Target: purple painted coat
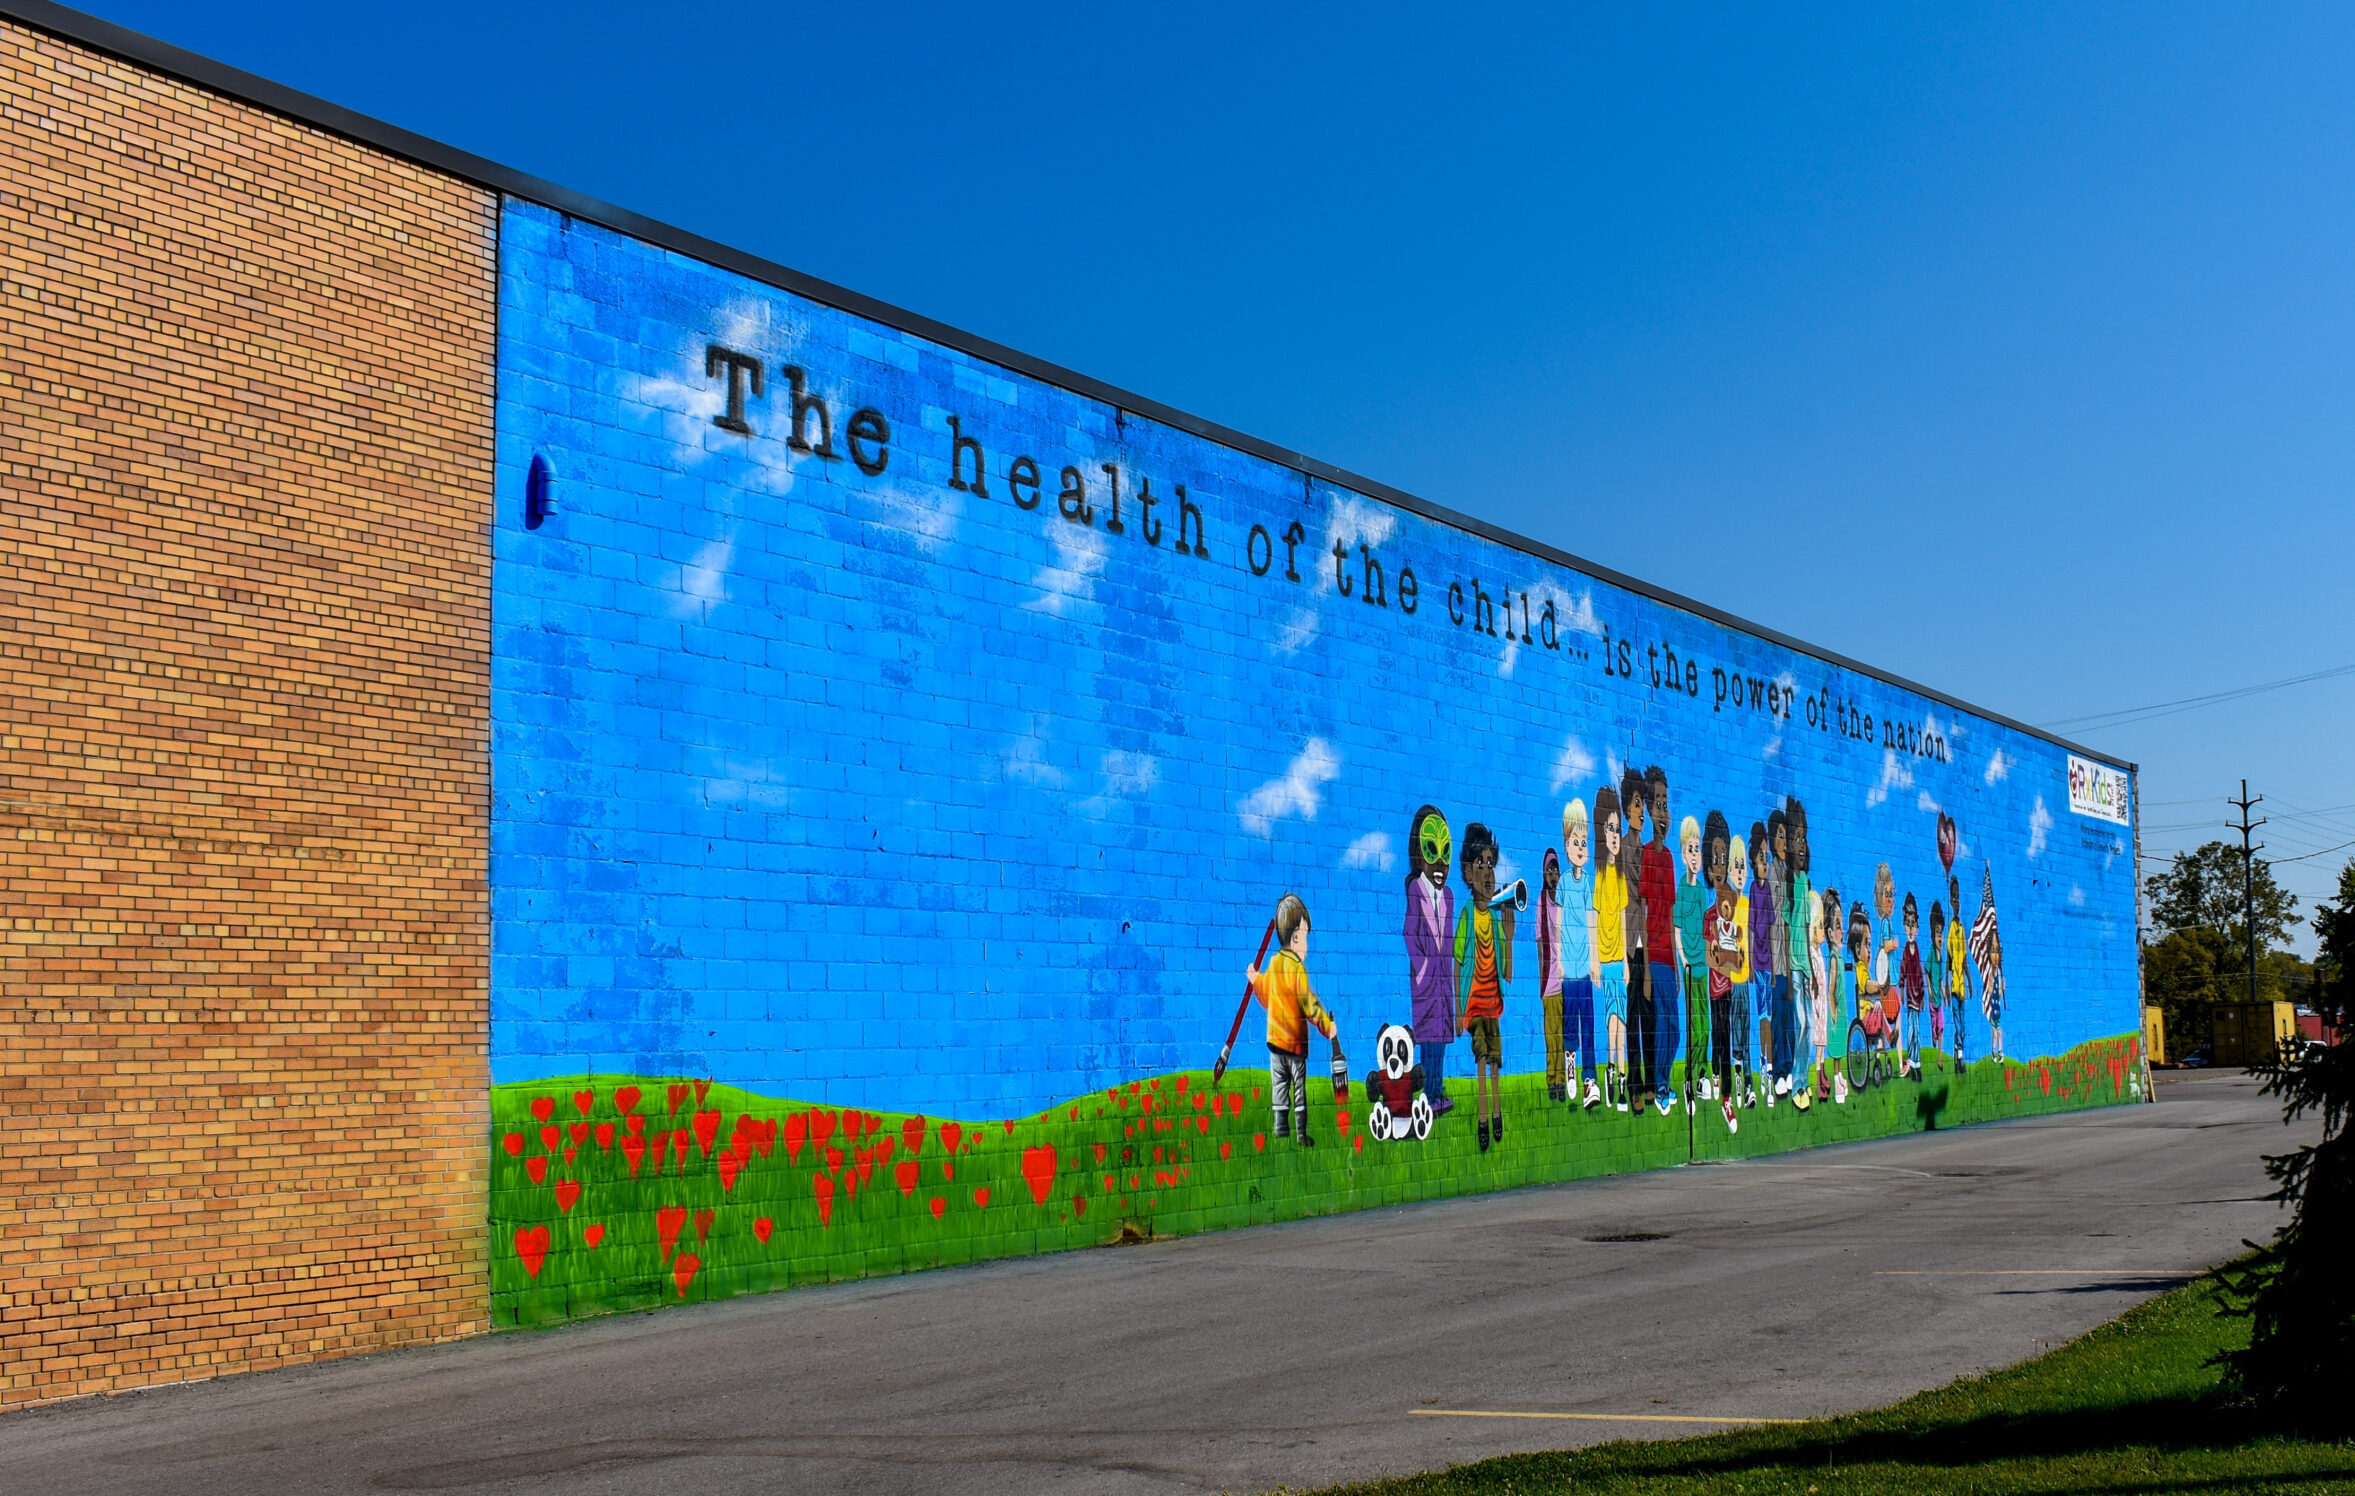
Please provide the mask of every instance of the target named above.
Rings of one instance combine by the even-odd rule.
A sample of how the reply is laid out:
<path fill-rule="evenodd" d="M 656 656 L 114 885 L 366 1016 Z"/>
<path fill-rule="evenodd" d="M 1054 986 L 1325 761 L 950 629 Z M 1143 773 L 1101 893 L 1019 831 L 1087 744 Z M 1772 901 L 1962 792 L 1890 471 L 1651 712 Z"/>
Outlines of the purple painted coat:
<path fill-rule="evenodd" d="M 1427 878 L 1416 878 L 1408 891 L 1403 933 L 1409 958 L 1413 1037 L 1417 1043 L 1449 1044 L 1456 1038 L 1455 973 L 1452 945 L 1455 916 L 1453 888 L 1433 889 Z"/>

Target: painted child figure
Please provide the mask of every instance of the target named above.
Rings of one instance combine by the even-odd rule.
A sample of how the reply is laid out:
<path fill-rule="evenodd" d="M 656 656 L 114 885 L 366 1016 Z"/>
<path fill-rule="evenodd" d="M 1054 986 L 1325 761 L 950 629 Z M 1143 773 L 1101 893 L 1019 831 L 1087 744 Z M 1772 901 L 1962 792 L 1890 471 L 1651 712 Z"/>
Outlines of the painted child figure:
<path fill-rule="evenodd" d="M 1949 873 L 1949 905 L 1952 910 L 1952 919 L 1946 931 L 1945 943 L 1946 981 L 1944 996 L 1949 1006 L 1955 1063 L 1958 1071 L 1966 1064 L 1964 1019 L 1969 997 L 1969 966 L 1966 927 L 1961 904 L 1958 879 Z"/>
<path fill-rule="evenodd" d="M 1458 997 L 1459 1031 L 1469 1036 L 1474 1060 L 1478 1147 L 1484 1152 L 1503 1137 L 1500 1090 L 1503 989 L 1511 980 L 1515 912 L 1511 904 L 1496 897 L 1497 843 L 1484 823 L 1469 823 L 1460 855 L 1459 870 L 1470 897 L 1459 913 L 1453 946 Z"/>
<path fill-rule="evenodd" d="M 1630 1110 L 1627 1062 L 1628 997 L 1627 982 L 1626 913 L 1630 896 L 1626 878 L 1620 868 L 1622 839 L 1618 793 L 1607 785 L 1597 791 L 1593 808 L 1593 825 L 1599 841 L 1592 912 L 1596 1007 L 1606 1029 L 1608 1062 L 1603 1085 L 1611 1104 L 1622 1113 Z"/>
<path fill-rule="evenodd" d="M 1601 1104 L 1604 1096 L 1594 1077 L 1604 1069 L 1594 1050 L 1596 1033 L 1595 882 L 1590 873 L 1589 810 L 1583 799 L 1567 801 L 1562 812 L 1563 869 L 1560 885 L 1563 986 L 1560 1004 L 1564 1051 L 1563 1081 L 1566 1098 L 1579 1099 L 1588 1111 Z"/>
<path fill-rule="evenodd" d="M 1311 1028 L 1332 1042 L 1336 1036 L 1336 1022 L 1313 994 L 1305 964 L 1311 923 L 1303 900 L 1289 892 L 1280 899 L 1274 920 L 1280 949 L 1264 970 L 1256 966 L 1247 967 L 1247 978 L 1254 996 L 1267 1011 L 1267 1039 L 1275 1137 L 1297 1136 L 1301 1147 L 1314 1145 L 1308 1129 L 1306 1063 Z"/>
<path fill-rule="evenodd" d="M 1739 1124 L 1730 1076 L 1730 1045 L 1736 1029 L 1732 999 L 1746 963 L 1746 923 L 1740 916 L 1739 902 L 1727 874 L 1725 845 L 1713 836 L 1709 846 L 1715 875 L 1715 899 L 1703 914 L 1702 943 L 1706 956 L 1708 1002 L 1713 1033 L 1711 1056 L 1719 1110 L 1729 1132 L 1738 1132 Z M 1712 832 L 1721 824 L 1713 812 Z"/>
<path fill-rule="evenodd" d="M 1708 970 L 1708 945 L 1704 929 L 1706 911 L 1715 901 L 1715 888 L 1703 878 L 1702 827 L 1690 814 L 1678 826 L 1678 844 L 1683 876 L 1675 891 L 1674 918 L 1678 977 L 1691 1027 L 1685 1046 L 1688 1086 L 1695 1100 L 1714 1100 L 1718 1090 L 1707 1064 L 1710 1056 Z"/>
<path fill-rule="evenodd" d="M 1821 986 L 1815 1000 L 1818 1070 L 1816 1081 L 1818 1097 L 1845 1104 L 1846 1090 L 1843 1065 L 1851 1012 L 1851 988 L 1841 950 L 1842 903 L 1837 887 L 1827 887 L 1818 898 L 1814 926 Z"/>
<path fill-rule="evenodd" d="M 1546 1050 L 1546 1083 L 1548 1100 L 1558 1102 L 1565 1100 L 1565 1041 L 1561 1002 L 1564 984 L 1561 943 L 1562 911 L 1560 901 L 1561 867 L 1558 851 L 1549 846 L 1542 860 L 1542 875 L 1534 936 L 1538 950 L 1540 991 L 1539 998 Z"/>
<path fill-rule="evenodd" d="M 1403 936 L 1409 960 L 1412 1036 L 1417 1045 L 1425 1092 L 1434 1118 L 1453 1109 L 1445 1088 L 1445 1066 L 1448 1050 L 1457 1033 L 1455 987 L 1448 941 L 1456 919 L 1454 894 L 1447 881 L 1451 858 L 1451 831 L 1438 808 L 1425 804 L 1415 814 L 1410 829 Z"/>
<path fill-rule="evenodd" d="M 1903 1001 L 1900 1035 L 1900 1073 L 1920 1077 L 1922 1072 L 1921 1057 L 1927 1002 L 1927 983 L 1919 946 L 1920 916 L 1916 897 L 1909 890 L 1903 901 L 1903 942 L 1900 976 Z"/>

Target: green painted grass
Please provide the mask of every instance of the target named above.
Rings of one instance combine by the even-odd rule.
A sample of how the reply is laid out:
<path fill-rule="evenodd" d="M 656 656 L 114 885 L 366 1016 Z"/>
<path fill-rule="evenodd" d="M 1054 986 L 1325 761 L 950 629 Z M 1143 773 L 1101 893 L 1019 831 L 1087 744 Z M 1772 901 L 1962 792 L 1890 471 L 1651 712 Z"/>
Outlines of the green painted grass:
<path fill-rule="evenodd" d="M 978 1260 L 1204 1231 L 1728 1157 L 2123 1100 L 2132 1039 L 2094 1041 L 2056 1059 L 1951 1071 L 1934 1055 L 1927 1076 L 1862 1092 L 1844 1106 L 1754 1108 L 1731 1135 L 1716 1112 L 1631 1115 L 1548 1102 L 1539 1074 L 1503 1079 L 1507 1140 L 1484 1155 L 1475 1146 L 1471 1081 L 1449 1082 L 1458 1107 L 1424 1142 L 1367 1140 L 1363 1089 L 1337 1108 L 1327 1087 L 1311 1106 L 1313 1149 L 1272 1137 L 1265 1071 L 1231 1071 L 1214 1091 L 1206 1070 L 1166 1075 L 1077 1098 L 1026 1119 L 975 1123 L 828 1107 L 676 1078 L 580 1077 L 494 1087 L 490 1144 L 493 1302 L 497 1323 L 520 1325 Z"/>
<path fill-rule="evenodd" d="M 2077 1492 L 2321 1493 L 2355 1491 L 2355 1442 L 2292 1437 L 2219 1400 L 2214 1353 L 2246 1342 L 2247 1321 L 2219 1317 L 2215 1284 L 2204 1282 L 2158 1298 L 2074 1342 L 2019 1366 L 1916 1396 L 1887 1409 L 1842 1418 L 1670 1441 L 1610 1443 L 1574 1451 L 1505 1457 L 1419 1477 L 1334 1488 L 1329 1496 L 1544 1496 L 1554 1493 L 1748 1493 L 1752 1496 L 1845 1496 L 1966 1492 L 1977 1496 Z"/>

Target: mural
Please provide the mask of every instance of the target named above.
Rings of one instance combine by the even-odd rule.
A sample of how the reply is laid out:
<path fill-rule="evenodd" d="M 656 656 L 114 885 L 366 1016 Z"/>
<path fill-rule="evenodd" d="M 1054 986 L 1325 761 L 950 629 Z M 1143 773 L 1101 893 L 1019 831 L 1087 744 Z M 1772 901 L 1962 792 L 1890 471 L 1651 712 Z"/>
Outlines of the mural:
<path fill-rule="evenodd" d="M 495 1312 L 507 1324 L 1265 1221 L 2117 1101 L 2138 1090 L 2131 775 L 2048 741 L 1484 536 L 545 209 L 504 210 L 493 676 L 493 1235 Z"/>

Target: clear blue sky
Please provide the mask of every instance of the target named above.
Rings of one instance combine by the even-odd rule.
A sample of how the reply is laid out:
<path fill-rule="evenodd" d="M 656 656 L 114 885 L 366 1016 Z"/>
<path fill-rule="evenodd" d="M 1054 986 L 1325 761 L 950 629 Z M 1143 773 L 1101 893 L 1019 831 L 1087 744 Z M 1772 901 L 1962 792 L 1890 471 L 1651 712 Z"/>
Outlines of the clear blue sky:
<path fill-rule="evenodd" d="M 104 17 L 1334 462 L 2035 724 L 2355 664 L 2348 579 L 2355 534 L 2355 10 L 2314 5 L 1451 10 L 1426 6 L 1035 6 L 201 5 L 95 0 Z M 2274 856 L 2355 840 L 2355 675 L 2077 736 L 2142 764 L 2146 855 L 2205 840 L 2242 774 L 2268 798 Z M 2276 869 L 2310 904 L 2354 848 Z"/>

